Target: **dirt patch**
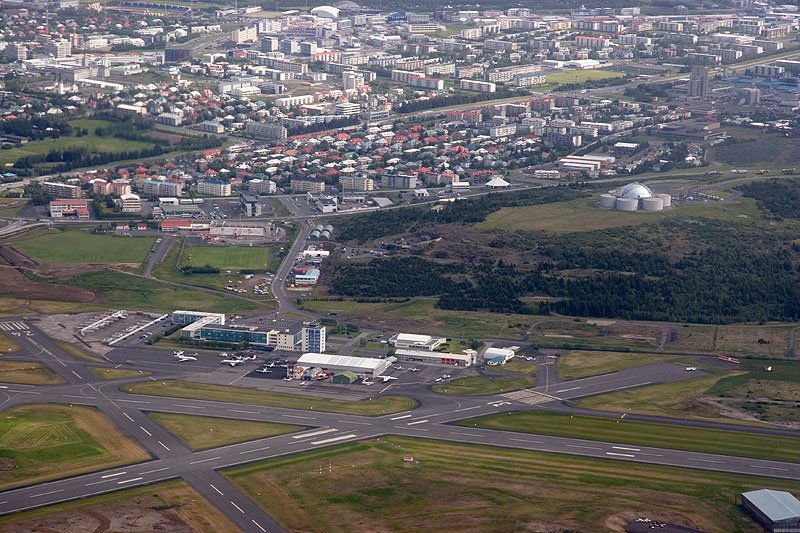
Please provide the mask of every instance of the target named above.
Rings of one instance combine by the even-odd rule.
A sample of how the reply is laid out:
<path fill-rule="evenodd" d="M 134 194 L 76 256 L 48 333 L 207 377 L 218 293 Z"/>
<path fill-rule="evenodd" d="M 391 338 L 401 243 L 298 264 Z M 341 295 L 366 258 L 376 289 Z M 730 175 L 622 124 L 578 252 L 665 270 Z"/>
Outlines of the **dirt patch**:
<path fill-rule="evenodd" d="M 1 246 L 0 251 L 0 294 L 7 298 L 59 301 L 86 303 L 95 301 L 97 297 L 94 293 L 86 289 L 43 282 L 34 278 L 39 277 L 46 279 L 66 279 L 87 271 L 87 267 L 83 265 L 40 265 L 8 246 Z M 23 268 L 29 271 L 30 275 L 23 273 Z"/>
<path fill-rule="evenodd" d="M 27 268 L 35 268 L 38 264 L 34 260 L 10 246 L 8 245 L 2 245 L 0 248 L 0 255 L 11 266 Z"/>

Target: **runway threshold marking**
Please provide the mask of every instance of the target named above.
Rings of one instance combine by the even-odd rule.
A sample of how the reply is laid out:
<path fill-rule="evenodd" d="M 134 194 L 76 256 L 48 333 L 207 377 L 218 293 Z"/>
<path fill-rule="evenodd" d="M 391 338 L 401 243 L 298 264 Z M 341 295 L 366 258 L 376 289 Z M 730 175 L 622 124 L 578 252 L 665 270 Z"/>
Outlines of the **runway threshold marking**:
<path fill-rule="evenodd" d="M 329 429 L 324 429 L 300 434 L 291 436 L 294 439 L 300 439 L 308 437 L 312 437 L 329 433 L 339 431 L 335 428 L 327 428 Z"/>
<path fill-rule="evenodd" d="M 319 441 L 314 441 L 310 443 L 314 445 L 319 445 L 331 443 L 356 437 L 356 434 L 350 434 L 345 435 Z"/>
<path fill-rule="evenodd" d="M 138 478 L 134 478 L 117 482 L 118 485 L 121 485 L 134 482 L 137 481 L 139 481 L 143 479 L 143 477 L 136 477 Z"/>

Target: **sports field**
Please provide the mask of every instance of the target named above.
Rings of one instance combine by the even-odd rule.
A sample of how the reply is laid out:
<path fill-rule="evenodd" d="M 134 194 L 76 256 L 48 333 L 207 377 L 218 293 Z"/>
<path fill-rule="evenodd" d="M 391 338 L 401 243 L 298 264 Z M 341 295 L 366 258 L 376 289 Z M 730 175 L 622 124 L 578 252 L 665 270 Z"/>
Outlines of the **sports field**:
<path fill-rule="evenodd" d="M 714 533 L 748 532 L 759 530 L 736 503 L 740 492 L 763 487 L 797 490 L 794 482 L 555 454 L 392 436 L 373 440 L 331 447 L 229 469 L 224 474 L 291 531 L 403 532 L 566 531 L 606 532 L 623 531 L 627 522 L 643 517 Z"/>
<path fill-rule="evenodd" d="M 410 398 L 393 396 L 384 396 L 373 400 L 355 401 L 339 400 L 280 393 L 275 393 L 239 387 L 212 385 L 176 380 L 144 382 L 125 386 L 122 390 L 132 393 L 173 397 L 203 399 L 256 405 L 302 409 L 311 409 L 321 411 L 376 416 L 410 410 L 417 406 L 416 401 Z"/>
<path fill-rule="evenodd" d="M 224 270 L 240 270 L 244 269 L 261 270 L 265 268 L 269 254 L 269 247 L 239 247 L 185 246 L 181 258 L 181 266 L 191 265 L 197 267 L 208 265 Z"/>
<path fill-rule="evenodd" d="M 300 431 L 303 427 L 293 425 L 274 423 L 180 414 L 153 412 L 148 415 L 176 436 L 192 450 L 202 450 Z"/>
<path fill-rule="evenodd" d="M 0 420 L 0 491 L 16 486 L 41 482 L 149 459 L 148 453 L 120 432 L 107 418 L 94 408 L 70 405 L 46 404 L 31 404 L 4 410 Z"/>
<path fill-rule="evenodd" d="M 82 230 L 50 230 L 14 240 L 12 246 L 39 262 L 46 263 L 106 264 L 138 264 L 144 261 L 155 241 L 155 237 L 125 237 L 90 233 Z"/>

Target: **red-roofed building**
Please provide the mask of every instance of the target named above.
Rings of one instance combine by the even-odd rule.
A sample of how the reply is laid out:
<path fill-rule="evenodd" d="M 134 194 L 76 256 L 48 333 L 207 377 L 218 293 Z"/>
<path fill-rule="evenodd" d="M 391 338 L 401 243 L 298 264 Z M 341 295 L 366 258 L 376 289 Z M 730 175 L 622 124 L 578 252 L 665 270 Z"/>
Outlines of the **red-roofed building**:
<path fill-rule="evenodd" d="M 81 199 L 67 199 L 63 200 L 57 200 L 51 201 L 49 205 L 50 209 L 50 214 L 52 218 L 74 217 L 85 220 L 89 218 L 89 200 Z"/>

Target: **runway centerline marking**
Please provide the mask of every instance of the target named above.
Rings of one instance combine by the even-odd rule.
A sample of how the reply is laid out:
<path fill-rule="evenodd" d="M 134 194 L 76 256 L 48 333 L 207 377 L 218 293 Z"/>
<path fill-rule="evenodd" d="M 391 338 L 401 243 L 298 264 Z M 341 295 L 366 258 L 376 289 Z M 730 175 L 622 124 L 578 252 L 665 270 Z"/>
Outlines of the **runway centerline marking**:
<path fill-rule="evenodd" d="M 632 458 L 636 457 L 632 454 L 627 454 L 611 452 L 606 452 L 606 455 L 623 457 Z"/>
<path fill-rule="evenodd" d="M 234 502 L 232 500 L 230 503 L 238 510 L 243 514 L 245 514 L 245 511 Z"/>
<path fill-rule="evenodd" d="M 152 434 L 146 429 L 142 426 L 140 426 L 140 429 L 144 432 L 149 436 L 152 436 Z"/>
<path fill-rule="evenodd" d="M 119 472 L 102 476 L 101 475 L 101 479 L 115 477 L 123 475 L 127 473 L 127 471 L 122 471 L 124 472 Z"/>
<path fill-rule="evenodd" d="M 219 455 L 218 457 L 209 458 L 195 461 L 189 463 L 190 465 L 202 463 L 215 460 L 220 459 Z"/>
<path fill-rule="evenodd" d="M 210 483 L 210 487 L 215 490 L 218 494 L 223 495 L 224 495 L 223 492 L 218 489 L 215 485 L 211 484 Z"/>
<path fill-rule="evenodd" d="M 390 418 L 390 420 L 394 421 L 397 420 L 409 418 L 413 417 L 412 416 L 411 414 L 408 414 L 400 416 Z"/>
<path fill-rule="evenodd" d="M 62 492 L 66 489 L 57 489 L 59 490 L 55 490 L 30 496 L 30 498 L 35 498 L 44 496 L 61 492 Z"/>
<path fill-rule="evenodd" d="M 143 472 L 140 473 L 141 476 L 148 474 L 155 473 L 163 471 L 168 470 L 171 468 L 169 467 L 164 467 L 162 468 L 156 469 Z"/>
<path fill-rule="evenodd" d="M 267 531 L 266 529 L 262 527 L 259 523 L 254 520 L 251 520 L 259 529 L 260 530 L 264 533 L 268 532 Z"/>
<path fill-rule="evenodd" d="M 424 420 L 419 420 L 414 422 L 410 422 L 406 425 L 409 426 L 410 426 L 424 423 L 430 421 L 427 419 L 422 419 Z"/>
<path fill-rule="evenodd" d="M 251 450 L 246 450 L 239 453 L 240 455 L 258 452 L 259 451 L 263 451 L 269 449 L 269 447 L 261 447 L 263 448 L 259 448 Z"/>
<path fill-rule="evenodd" d="M 624 450 L 629 451 L 633 451 L 637 452 L 642 451 L 638 448 L 627 447 L 619 446 L 612 446 L 612 449 Z"/>

